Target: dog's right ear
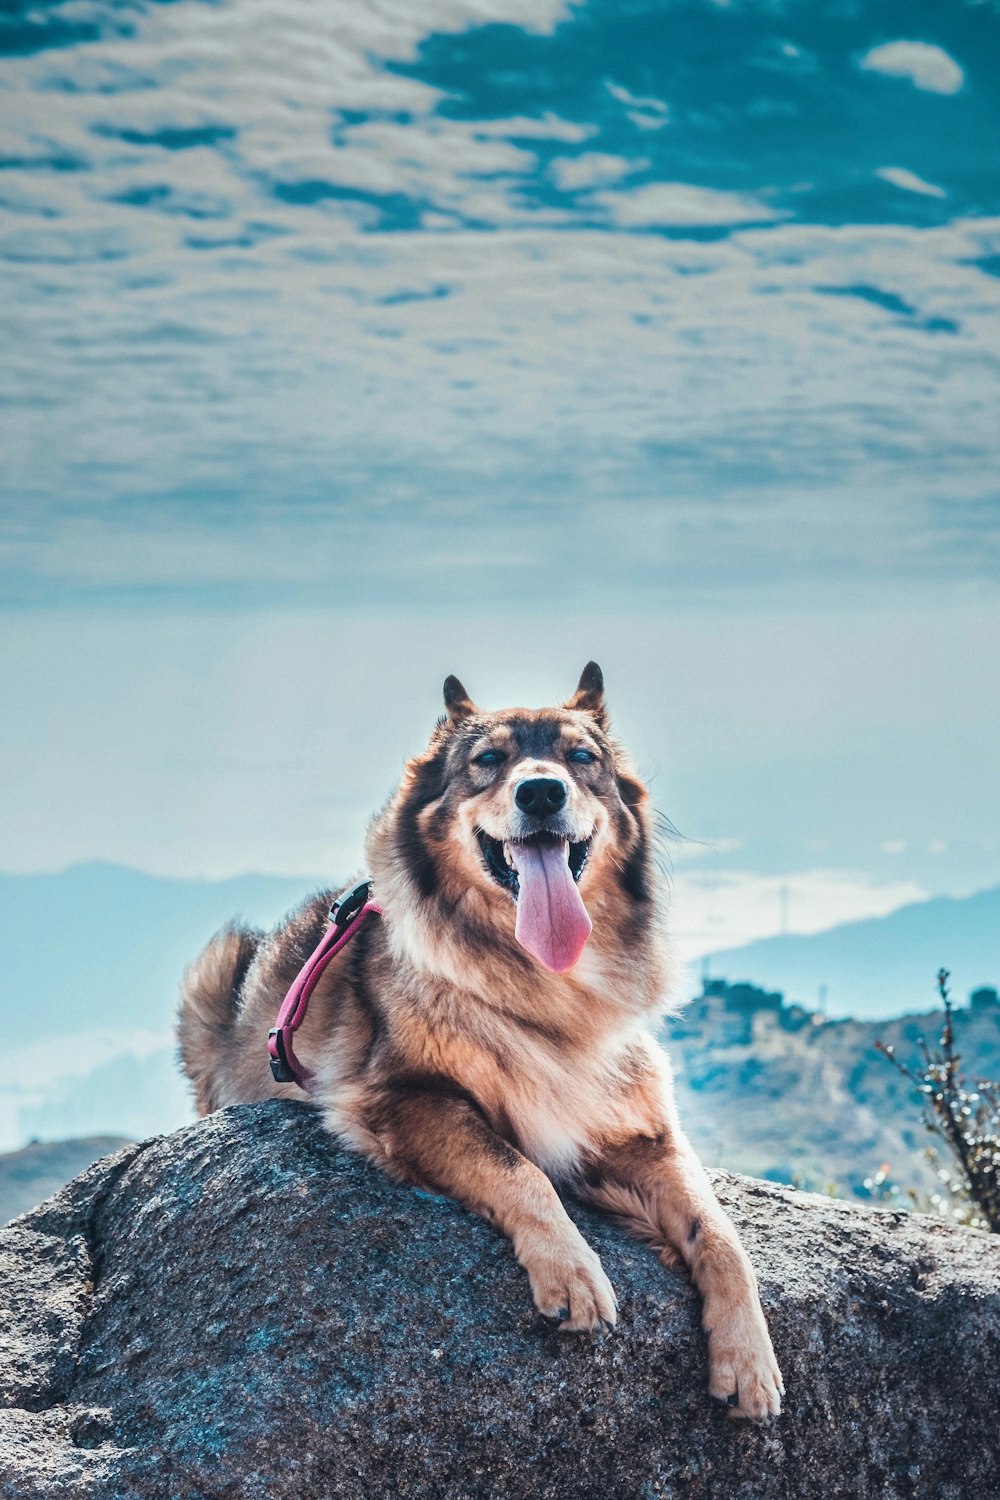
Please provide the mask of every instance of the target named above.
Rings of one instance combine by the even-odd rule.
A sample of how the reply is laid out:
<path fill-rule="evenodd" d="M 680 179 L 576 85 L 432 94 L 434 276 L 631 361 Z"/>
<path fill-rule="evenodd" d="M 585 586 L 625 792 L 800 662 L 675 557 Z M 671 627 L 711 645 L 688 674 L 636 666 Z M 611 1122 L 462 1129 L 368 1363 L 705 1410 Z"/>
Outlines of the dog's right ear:
<path fill-rule="evenodd" d="M 450 724 L 457 725 L 479 711 L 469 696 L 464 686 L 456 676 L 449 675 L 444 682 L 444 702 L 447 713 L 447 719 Z"/>
<path fill-rule="evenodd" d="M 564 706 L 569 709 L 580 710 L 590 713 L 602 728 L 607 727 L 607 713 L 605 704 L 603 675 L 601 669 L 595 661 L 589 661 L 583 670 L 575 693 Z"/>

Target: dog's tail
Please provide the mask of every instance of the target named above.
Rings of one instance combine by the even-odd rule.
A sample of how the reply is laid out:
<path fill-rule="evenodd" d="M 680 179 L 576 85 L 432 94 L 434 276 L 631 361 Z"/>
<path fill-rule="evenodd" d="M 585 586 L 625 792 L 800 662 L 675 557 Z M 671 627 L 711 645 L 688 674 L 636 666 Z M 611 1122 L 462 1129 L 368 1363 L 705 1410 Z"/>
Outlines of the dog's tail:
<path fill-rule="evenodd" d="M 240 1010 L 240 992 L 246 975 L 264 935 L 261 931 L 247 928 L 233 923 L 225 927 L 213 938 L 186 972 L 182 981 L 178 1023 L 179 1060 L 193 1086 L 197 1111 L 204 1116 L 224 1103 L 221 1090 L 226 1063 L 232 1056 L 235 1026 Z"/>

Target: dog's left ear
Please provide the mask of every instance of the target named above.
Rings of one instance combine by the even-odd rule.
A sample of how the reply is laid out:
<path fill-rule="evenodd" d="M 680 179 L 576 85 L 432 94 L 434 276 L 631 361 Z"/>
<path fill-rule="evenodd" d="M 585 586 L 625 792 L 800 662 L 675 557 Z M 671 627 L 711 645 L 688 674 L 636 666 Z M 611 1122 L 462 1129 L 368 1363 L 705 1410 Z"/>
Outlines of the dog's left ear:
<path fill-rule="evenodd" d="M 448 721 L 454 725 L 477 713 L 477 707 L 471 699 L 461 681 L 455 675 L 449 675 L 444 682 L 444 700 Z"/>
<path fill-rule="evenodd" d="M 597 662 L 589 661 L 581 675 L 575 694 L 565 705 L 566 708 L 589 712 L 596 720 L 600 727 L 607 727 L 607 714 L 604 695 L 604 683 L 602 671 Z"/>

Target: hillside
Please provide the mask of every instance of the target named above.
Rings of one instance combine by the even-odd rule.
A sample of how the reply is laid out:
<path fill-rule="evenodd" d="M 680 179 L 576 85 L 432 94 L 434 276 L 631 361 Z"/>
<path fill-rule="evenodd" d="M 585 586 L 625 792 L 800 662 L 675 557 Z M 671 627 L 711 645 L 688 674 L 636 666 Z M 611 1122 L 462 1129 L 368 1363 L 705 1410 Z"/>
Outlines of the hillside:
<path fill-rule="evenodd" d="M 943 965 L 951 969 L 956 993 L 964 994 L 979 986 L 1000 984 L 1000 891 L 999 887 L 962 898 L 937 898 L 907 905 L 884 917 L 851 922 L 816 934 L 775 936 L 711 955 L 706 966 L 712 974 L 750 982 L 784 993 L 789 999 L 815 1010 L 823 991 L 827 1014 L 868 1019 L 897 1016 L 920 1010 L 933 999 L 935 973 Z"/>
<path fill-rule="evenodd" d="M 123 1137 L 106 1135 L 51 1142 L 33 1142 L 18 1151 L 0 1155 L 0 1225 L 32 1208 L 85 1170 L 99 1159 L 116 1151 L 129 1142 Z"/>
<path fill-rule="evenodd" d="M 682 1119 L 706 1163 L 849 1197 L 868 1198 L 864 1183 L 887 1164 L 891 1182 L 929 1194 L 940 1187 L 934 1169 L 923 1154 L 935 1139 L 922 1125 L 919 1099 L 911 1086 L 874 1047 L 878 1038 L 895 1046 L 902 1061 L 918 1060 L 921 1036 L 936 1044 L 943 1017 L 941 1010 L 881 1022 L 830 1021 L 752 986 L 710 981 L 705 992 L 664 1028 L 663 1039 L 673 1058 Z M 955 1011 L 956 1045 L 966 1077 L 1000 1078 L 1000 1004 L 987 993 L 977 1005 Z"/>

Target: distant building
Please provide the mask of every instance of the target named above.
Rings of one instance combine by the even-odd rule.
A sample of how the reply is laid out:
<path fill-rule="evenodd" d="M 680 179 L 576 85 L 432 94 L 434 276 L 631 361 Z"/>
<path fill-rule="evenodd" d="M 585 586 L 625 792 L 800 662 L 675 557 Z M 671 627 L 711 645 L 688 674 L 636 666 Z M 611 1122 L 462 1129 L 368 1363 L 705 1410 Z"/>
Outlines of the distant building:
<path fill-rule="evenodd" d="M 710 1033 L 722 1044 L 750 1044 L 762 1029 L 764 1033 L 776 1027 L 790 1034 L 811 1025 L 822 1025 L 824 1018 L 797 1004 L 786 1005 L 782 992 L 769 991 L 748 982 L 730 983 L 723 979 L 711 979 L 704 977 L 702 991 L 670 1026 L 672 1037 L 687 1038 Z"/>
<path fill-rule="evenodd" d="M 747 982 L 729 984 L 723 979 L 709 979 L 704 982 L 702 998 L 717 998 L 722 1000 L 727 1011 L 742 1015 L 746 1015 L 762 1011 L 779 1012 L 783 1004 L 783 994 L 779 992 L 768 992 Z"/>
<path fill-rule="evenodd" d="M 980 987 L 971 993 L 969 1001 L 970 1009 L 974 1011 L 986 1011 L 1000 1008 L 1000 994 L 995 987 Z"/>
<path fill-rule="evenodd" d="M 808 1025 L 820 1026 L 824 1024 L 825 1017 L 817 1012 L 811 1012 L 799 1004 L 794 1003 L 789 1006 L 783 1006 L 778 1017 L 779 1023 L 782 1029 L 789 1032 L 797 1031 Z"/>

